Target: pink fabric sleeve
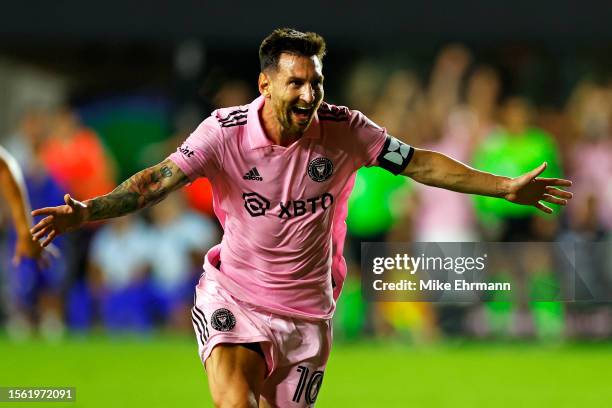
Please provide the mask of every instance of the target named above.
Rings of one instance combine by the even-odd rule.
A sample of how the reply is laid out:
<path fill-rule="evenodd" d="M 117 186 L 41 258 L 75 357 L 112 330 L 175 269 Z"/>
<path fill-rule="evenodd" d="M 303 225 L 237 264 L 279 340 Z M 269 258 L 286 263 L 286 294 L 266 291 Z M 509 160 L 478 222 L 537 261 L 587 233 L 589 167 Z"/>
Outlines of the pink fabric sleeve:
<path fill-rule="evenodd" d="M 366 117 L 363 113 L 353 110 L 351 112 L 349 125 L 352 138 L 347 138 L 354 144 L 355 154 L 356 168 L 364 166 L 369 167 L 377 164 L 377 158 L 382 149 L 386 139 L 387 133 L 386 129 L 379 126 Z"/>
<path fill-rule="evenodd" d="M 212 116 L 204 120 L 188 138 L 178 147 L 176 152 L 172 153 L 169 157 L 189 178 L 192 181 L 200 177 L 214 178 L 221 168 L 224 148 L 221 136 L 221 129 L 216 119 Z"/>

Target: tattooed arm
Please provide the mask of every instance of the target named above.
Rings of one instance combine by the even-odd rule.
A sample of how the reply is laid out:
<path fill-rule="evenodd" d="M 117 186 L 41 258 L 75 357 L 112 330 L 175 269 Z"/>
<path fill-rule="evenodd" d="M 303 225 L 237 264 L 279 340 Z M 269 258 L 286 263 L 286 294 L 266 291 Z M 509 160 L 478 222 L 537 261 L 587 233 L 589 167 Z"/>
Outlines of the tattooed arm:
<path fill-rule="evenodd" d="M 46 237 L 41 245 L 46 246 L 59 234 L 77 229 L 87 222 L 103 220 L 122 216 L 160 202 L 171 192 L 180 188 L 189 182 L 187 177 L 171 160 L 167 159 L 155 166 L 146 169 L 136 174 L 124 182 L 108 194 L 81 202 L 73 199 L 68 194 L 64 197 L 66 205 L 38 209 L 32 212 L 33 215 L 45 215 L 46 217 L 33 227 L 31 231 L 36 240 Z"/>
<path fill-rule="evenodd" d="M 158 203 L 164 199 L 171 192 L 180 188 L 189 182 L 187 176 L 170 160 L 168 159 L 158 165 L 148 168 L 136 174 L 124 182 L 109 194 L 88 200 L 83 203 L 87 209 L 86 214 L 86 221 L 96 221 L 121 216 Z"/>

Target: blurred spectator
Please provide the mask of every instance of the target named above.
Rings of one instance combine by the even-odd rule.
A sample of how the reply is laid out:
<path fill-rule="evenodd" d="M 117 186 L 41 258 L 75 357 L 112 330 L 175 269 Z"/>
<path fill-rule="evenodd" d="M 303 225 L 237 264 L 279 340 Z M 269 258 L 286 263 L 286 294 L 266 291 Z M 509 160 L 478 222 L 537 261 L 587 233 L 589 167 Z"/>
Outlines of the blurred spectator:
<path fill-rule="evenodd" d="M 493 132 L 498 125 L 496 117 L 498 106 L 498 101 L 501 90 L 501 85 L 497 71 L 489 66 L 479 66 L 473 72 L 468 81 L 466 89 L 465 102 L 475 117 L 476 122 L 473 131 L 474 133 L 472 142 L 474 147 L 482 141 L 485 137 Z"/>
<path fill-rule="evenodd" d="M 432 71 L 427 93 L 427 104 L 429 112 L 433 120 L 437 135 L 440 135 L 450 113 L 459 103 L 461 82 L 471 61 L 471 54 L 467 48 L 460 44 L 453 44 L 445 47 L 441 50 L 437 57 Z"/>
<path fill-rule="evenodd" d="M 63 188 L 77 199 L 82 200 L 105 194 L 111 191 L 115 186 L 114 176 L 115 172 L 113 161 L 105 150 L 98 136 L 92 131 L 81 125 L 74 111 L 66 107 L 57 110 L 53 117 L 51 131 L 49 137 L 45 142 L 41 151 L 43 160 L 53 177 L 60 182 Z"/>
<path fill-rule="evenodd" d="M 62 256 L 56 259 L 51 257 L 45 265 L 28 258 L 18 265 L 12 265 L 8 268 L 9 280 L 9 285 L 12 289 L 14 313 L 11 318 L 12 322 L 18 325 L 19 320 L 23 324 L 38 326 L 42 335 L 47 338 L 54 339 L 62 335 L 63 331 L 63 306 L 61 297 L 65 289 L 66 279 L 65 241 L 64 237 L 58 237 L 54 244 Z M 29 152 L 24 165 L 24 177 L 30 203 L 33 208 L 39 208 L 55 205 L 63 200 L 63 192 L 55 181 L 50 177 L 39 158 L 39 152 L 41 141 L 30 132 L 30 137 L 22 139 L 22 150 Z M 9 235 L 9 243 L 14 243 L 18 237 L 13 229 Z"/>
<path fill-rule="evenodd" d="M 569 164 L 569 171 L 574 182 L 576 199 L 567 207 L 574 221 L 579 224 L 584 224 L 585 213 L 589 212 L 588 207 L 592 207 L 593 211 L 590 215 L 595 218 L 591 222 L 600 225 L 603 230 L 612 230 L 612 153 L 612 87 L 603 87 L 587 81 L 582 81 L 576 88 L 568 104 L 568 112 L 573 123 L 575 134 L 575 141 L 570 151 Z"/>
<path fill-rule="evenodd" d="M 151 326 L 152 322 L 148 312 L 148 297 L 146 275 L 150 251 L 155 250 L 149 246 L 150 235 L 145 224 L 135 216 L 125 216 L 111 221 L 100 229 L 93 239 L 90 248 L 89 278 L 91 291 L 77 299 L 71 304 L 71 310 L 74 315 L 81 313 L 83 308 L 88 308 L 91 302 L 83 299 L 93 295 L 99 302 L 102 320 L 106 328 L 112 331 L 127 330 L 148 330 Z M 90 308 L 89 313 L 95 312 Z M 91 320 L 92 316 L 87 319 Z"/>
<path fill-rule="evenodd" d="M 152 224 L 148 242 L 149 249 L 148 256 L 152 274 L 152 292 L 154 300 L 153 306 L 157 315 L 165 322 L 174 327 L 181 328 L 191 328 L 188 310 L 192 304 L 194 286 L 202 272 L 202 262 L 203 254 L 218 241 L 218 229 L 212 221 L 188 209 L 185 204 L 183 197 L 179 194 L 169 195 L 164 201 L 151 209 Z"/>
<path fill-rule="evenodd" d="M 478 235 L 475 227 L 473 207 L 470 197 L 441 189 L 415 184 L 418 197 L 418 205 L 414 219 L 415 239 L 420 242 L 447 242 L 478 241 Z M 426 144 L 420 147 L 427 149 L 439 151 L 463 162 L 470 162 L 475 143 L 475 117 L 469 110 L 456 108 L 450 113 L 443 135 L 439 139 Z"/>

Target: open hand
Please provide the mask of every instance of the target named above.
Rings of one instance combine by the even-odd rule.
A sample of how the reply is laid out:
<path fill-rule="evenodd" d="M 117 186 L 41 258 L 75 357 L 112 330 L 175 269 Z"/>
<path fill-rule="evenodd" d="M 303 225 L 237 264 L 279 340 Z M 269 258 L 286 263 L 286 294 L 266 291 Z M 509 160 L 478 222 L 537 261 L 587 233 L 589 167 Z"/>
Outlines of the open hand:
<path fill-rule="evenodd" d="M 549 214 L 553 212 L 551 208 L 541 202 L 541 201 L 565 206 L 572 197 L 572 193 L 560 189 L 557 187 L 567 187 L 571 186 L 572 182 L 568 180 L 555 178 L 541 178 L 537 177 L 546 169 L 548 163 L 544 163 L 533 170 L 521 176 L 514 178 L 510 181 L 510 185 L 509 192 L 503 197 L 508 201 L 519 204 L 533 206 L 544 212 Z"/>
<path fill-rule="evenodd" d="M 47 216 L 40 221 L 30 230 L 35 241 L 45 238 L 41 243 L 42 247 L 47 247 L 57 235 L 77 229 L 85 223 L 86 217 L 86 210 L 87 208 L 85 204 L 70 197 L 67 193 L 64 197 L 65 205 L 53 207 L 46 207 L 32 211 L 32 216 Z"/>

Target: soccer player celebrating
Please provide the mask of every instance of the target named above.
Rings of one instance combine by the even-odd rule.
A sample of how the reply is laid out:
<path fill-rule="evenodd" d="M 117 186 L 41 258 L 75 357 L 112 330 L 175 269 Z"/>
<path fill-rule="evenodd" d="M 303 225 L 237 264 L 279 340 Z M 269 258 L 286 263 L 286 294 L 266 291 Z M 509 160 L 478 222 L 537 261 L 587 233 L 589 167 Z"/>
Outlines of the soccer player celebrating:
<path fill-rule="evenodd" d="M 403 175 L 425 184 L 465 193 L 497 197 L 519 204 L 534 206 L 547 213 L 553 211 L 542 202 L 565 205 L 571 194 L 556 187 L 570 185 L 570 181 L 536 177 L 545 169 L 546 163 L 518 178 L 508 178 L 478 171 L 437 152 L 413 148 L 390 135 L 359 112 L 323 102 L 324 91 L 322 65 L 326 45 L 321 35 L 279 28 L 265 38 L 259 49 L 261 69 L 258 84 L 261 95 L 248 105 L 215 110 L 187 139 L 178 150 L 161 163 L 136 174 L 107 195 L 81 202 L 65 195 L 65 205 L 37 210 L 32 214 L 47 216 L 31 230 L 47 246 L 58 234 L 78 228 L 87 222 L 117 217 L 157 203 L 171 192 L 200 177 L 208 177 L 213 187 L 215 212 L 224 229 L 223 241 L 206 253 L 203 274 L 197 286 L 192 318 L 199 344 L 199 353 L 207 371 L 212 398 L 217 406 L 248 407 L 264 406 L 301 407 L 314 405 L 321 384 L 331 345 L 331 318 L 346 275 L 346 266 L 342 255 L 348 199 L 356 170 L 362 166 L 379 166 L 397 175 Z"/>

